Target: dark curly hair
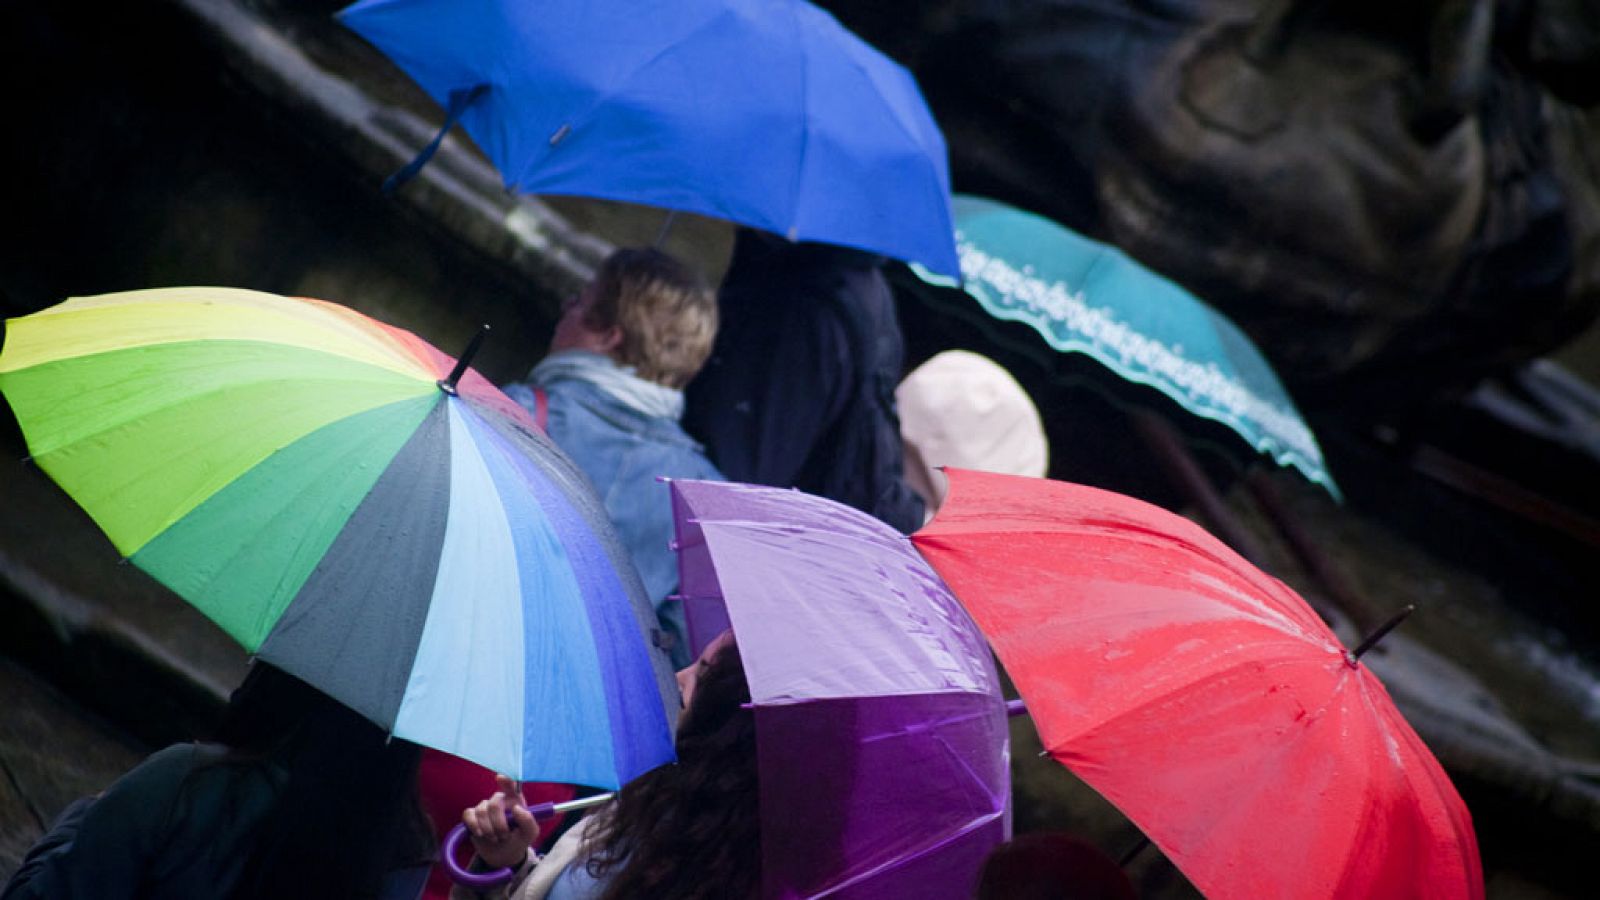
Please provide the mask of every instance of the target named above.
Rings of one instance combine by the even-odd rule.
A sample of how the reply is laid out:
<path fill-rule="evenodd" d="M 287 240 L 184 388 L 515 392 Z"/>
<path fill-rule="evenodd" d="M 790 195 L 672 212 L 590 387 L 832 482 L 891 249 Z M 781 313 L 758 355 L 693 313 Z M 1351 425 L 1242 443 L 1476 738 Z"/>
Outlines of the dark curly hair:
<path fill-rule="evenodd" d="M 692 700 L 680 722 L 676 740 L 678 763 L 655 769 L 626 786 L 585 843 L 588 871 L 597 878 L 610 877 L 603 900 L 647 897 L 662 900 L 739 900 L 755 896 L 760 886 L 760 838 L 754 717 L 741 656 L 735 643 L 729 642 L 709 662 L 696 683 Z"/>

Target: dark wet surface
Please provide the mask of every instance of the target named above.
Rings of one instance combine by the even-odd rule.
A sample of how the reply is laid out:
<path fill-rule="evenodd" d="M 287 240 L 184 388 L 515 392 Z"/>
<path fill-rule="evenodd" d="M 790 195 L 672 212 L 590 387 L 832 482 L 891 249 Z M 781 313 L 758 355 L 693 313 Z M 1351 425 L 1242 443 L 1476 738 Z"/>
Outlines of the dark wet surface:
<path fill-rule="evenodd" d="M 171 25 L 173 4 L 158 18 L 128 8 L 85 33 L 58 22 L 34 28 L 54 67 L 91 60 L 91 72 L 117 75 L 90 91 L 22 92 L 20 117 L 51 141 L 15 143 L 5 155 L 16 184 L 37 179 L 42 205 L 17 204 L 12 215 L 30 226 L 0 267 L 0 305 L 13 315 L 69 294 L 171 283 L 228 283 L 337 298 L 452 345 L 480 321 L 493 320 L 499 336 L 490 357 L 495 377 L 519 376 L 544 345 L 550 296 L 441 237 L 438 222 L 417 222 L 411 208 L 374 196 L 370 177 L 321 142 L 330 140 L 241 89 L 248 77 L 194 51 L 206 41 Z M 0 746 L 0 876 L 9 872 L 48 819 L 77 796 L 98 790 L 154 746 L 204 733 L 205 712 L 243 672 L 243 653 L 205 620 L 116 556 L 91 523 L 36 470 L 15 468 L 15 437 L 0 437 Z M 1330 459 L 1351 500 L 1343 507 L 1292 479 L 1283 485 L 1294 513 L 1368 600 L 1383 609 L 1414 602 L 1420 609 L 1399 633 L 1478 679 L 1476 689 L 1422 679 L 1412 686 L 1460 721 L 1439 733 L 1516 745 L 1460 727 L 1478 713 L 1498 713 L 1541 747 L 1582 762 L 1600 759 L 1600 564 L 1545 534 L 1516 525 L 1378 458 L 1329 446 Z M 1580 897 L 1584 850 L 1562 845 L 1551 832 L 1592 839 L 1600 826 L 1563 828 L 1536 791 L 1515 796 L 1474 789 L 1491 898 Z M 1067 828 L 1091 835 L 1113 855 L 1132 847 L 1137 833 L 1107 804 L 1039 750 L 1031 727 L 1013 723 L 1018 830 Z M 615 241 L 648 242 L 661 228 L 659 212 L 560 199 L 552 203 L 584 230 Z M 689 217 L 674 225 L 670 249 L 690 253 L 714 276 L 726 260 L 726 227 Z M 1272 553 L 1266 568 L 1309 595 L 1316 589 L 1237 486 L 1227 499 Z M 255 5 L 296 9 L 305 19 L 287 32 L 329 65 L 348 65 L 345 39 L 321 48 L 330 29 L 305 25 L 339 3 L 282 1 Z M 1143 897 L 1190 896 L 1180 876 L 1148 849 L 1133 864 Z M 1600 328 L 1563 360 L 1592 379 L 1600 376 Z M 124 48 L 124 25 L 146 47 L 188 42 L 156 68 Z M 407 84 L 371 85 L 381 96 L 416 104 L 417 92 Z M 139 142 L 103 142 L 106 121 Z M 1137 464 L 1143 458 L 1106 438 L 1110 451 Z M 138 665 L 155 660 L 158 678 Z M 1065 422 L 1072 410 L 1048 409 Z M 57 165 L 41 176 L 45 156 Z"/>
<path fill-rule="evenodd" d="M 0 841 L 0 880 L 9 877 L 33 843 L 66 805 L 79 797 L 98 792 L 145 755 L 149 749 L 57 691 L 53 686 L 11 659 L 0 657 L 0 697 L 4 697 L 5 713 L 0 719 Z"/>

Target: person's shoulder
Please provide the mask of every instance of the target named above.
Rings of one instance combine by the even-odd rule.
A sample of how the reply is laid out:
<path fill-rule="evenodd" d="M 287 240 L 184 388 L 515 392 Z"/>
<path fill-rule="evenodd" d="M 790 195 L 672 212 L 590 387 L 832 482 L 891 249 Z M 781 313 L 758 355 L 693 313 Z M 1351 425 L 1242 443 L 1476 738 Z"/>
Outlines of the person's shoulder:
<path fill-rule="evenodd" d="M 586 378 L 574 378 L 568 374 L 538 382 L 539 386 L 550 397 L 573 397 L 573 399 L 585 399 L 596 396 L 605 396 L 605 392 L 598 385 Z"/>
<path fill-rule="evenodd" d="M 538 383 L 554 406 L 557 401 L 589 405 L 606 396 L 604 391 L 592 382 L 584 378 L 570 377 L 557 377 Z"/>
<path fill-rule="evenodd" d="M 709 458 L 703 446 L 691 436 L 677 423 L 673 421 L 674 449 L 679 464 L 672 476 L 676 478 L 716 481 L 727 480 Z"/>
<path fill-rule="evenodd" d="M 500 386 L 501 392 L 514 401 L 532 413 L 535 402 L 535 395 L 536 387 L 531 381 L 525 380 L 508 382 Z"/>
<path fill-rule="evenodd" d="M 197 772 L 202 772 L 226 753 L 226 748 L 210 744 L 181 743 L 171 745 L 151 754 L 108 787 L 99 806 L 125 814 L 130 810 L 142 813 L 147 809 L 165 808 Z"/>
<path fill-rule="evenodd" d="M 640 447 L 651 449 L 666 460 L 665 467 L 660 473 L 671 477 L 713 480 L 723 480 L 707 456 L 704 446 L 686 431 L 679 419 L 660 416 L 641 417 L 639 430 L 636 435 Z"/>
<path fill-rule="evenodd" d="M 592 436 L 597 432 L 618 432 L 627 431 L 620 415 L 626 408 L 600 388 L 588 382 L 575 379 L 565 379 L 551 383 L 547 389 L 549 432 L 559 445 L 561 434 Z"/>
<path fill-rule="evenodd" d="M 204 742 L 185 742 L 171 745 L 151 755 L 124 778 L 132 778 L 147 787 L 160 785 L 226 783 L 239 780 L 260 781 L 268 789 L 282 781 L 281 768 L 262 760 L 241 760 L 230 764 L 230 749 L 223 744 Z"/>
<path fill-rule="evenodd" d="M 227 748 L 218 744 L 195 742 L 174 743 L 153 753 L 137 768 L 164 771 L 188 771 L 221 760 L 227 754 Z"/>

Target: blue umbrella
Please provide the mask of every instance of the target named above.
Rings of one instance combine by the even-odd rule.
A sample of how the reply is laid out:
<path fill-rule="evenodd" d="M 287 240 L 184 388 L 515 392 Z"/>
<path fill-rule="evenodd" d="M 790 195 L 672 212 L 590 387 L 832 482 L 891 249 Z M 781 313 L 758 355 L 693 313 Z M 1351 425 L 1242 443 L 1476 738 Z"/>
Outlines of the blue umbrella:
<path fill-rule="evenodd" d="M 342 21 L 385 53 L 453 114 L 500 171 L 508 187 L 532 193 L 569 194 L 635 202 L 714 216 L 798 239 L 851 246 L 909 261 L 950 276 L 960 273 L 952 236 L 946 144 L 911 75 L 838 24 L 830 15 L 801 0 L 555 0 L 363 0 L 340 13 Z"/>
<path fill-rule="evenodd" d="M 1127 380 L 1162 391 L 1190 413 L 1225 424 L 1259 452 L 1296 469 L 1337 497 L 1339 493 L 1313 434 L 1264 356 L 1232 321 L 1174 283 L 1139 264 L 1114 247 L 1092 241 L 1048 219 L 991 200 L 963 195 L 955 197 L 956 237 L 964 282 L 959 283 L 917 266 L 911 268 L 926 282 L 945 287 L 961 287 L 992 318 L 1028 324 L 1052 351 L 1085 353 Z"/>

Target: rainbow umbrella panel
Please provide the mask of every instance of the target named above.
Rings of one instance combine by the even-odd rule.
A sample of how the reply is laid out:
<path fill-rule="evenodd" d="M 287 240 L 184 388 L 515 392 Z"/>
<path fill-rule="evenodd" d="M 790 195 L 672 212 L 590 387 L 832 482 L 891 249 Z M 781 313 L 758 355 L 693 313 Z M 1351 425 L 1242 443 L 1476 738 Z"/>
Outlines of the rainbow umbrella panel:
<path fill-rule="evenodd" d="M 490 383 L 415 336 L 332 303 L 222 288 L 176 288 L 77 298 L 8 323 L 0 379 L 36 463 L 88 512 L 124 556 L 197 607 L 252 653 L 318 688 L 402 737 L 522 778 L 614 787 L 672 758 L 669 718 L 679 704 L 665 656 L 652 644 L 654 614 L 597 500 L 576 468 Z"/>

